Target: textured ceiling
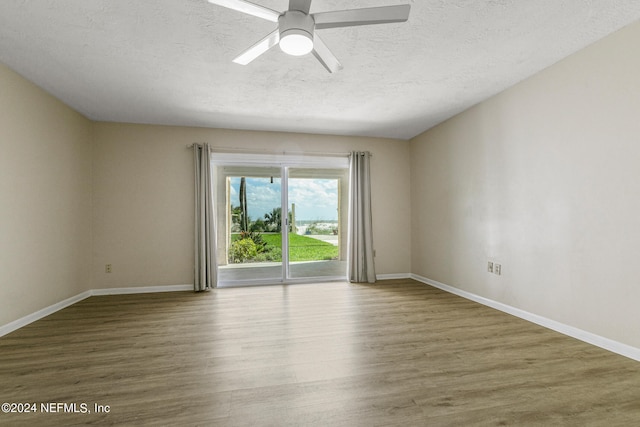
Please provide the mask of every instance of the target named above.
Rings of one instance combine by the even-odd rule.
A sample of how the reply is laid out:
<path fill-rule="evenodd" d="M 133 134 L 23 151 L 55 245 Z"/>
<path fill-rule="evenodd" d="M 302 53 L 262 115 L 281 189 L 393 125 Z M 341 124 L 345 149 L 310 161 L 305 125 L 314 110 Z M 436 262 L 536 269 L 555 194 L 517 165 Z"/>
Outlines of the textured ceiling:
<path fill-rule="evenodd" d="M 337 29 L 318 30 L 323 39 L 345 68 L 331 75 L 310 55 L 296 59 L 275 48 L 245 67 L 231 62 L 234 57 L 275 28 L 273 23 L 210 4 L 205 0 L 0 0 L 0 61 L 93 120 L 141 123 L 385 137 L 407 139 L 497 93 L 616 30 L 640 18 L 640 0 L 357 0 L 353 1 L 313 0 L 310 12 L 411 3 L 412 9 L 408 23 Z M 276 10 L 286 10 L 288 0 L 255 0 L 260 4 Z"/>

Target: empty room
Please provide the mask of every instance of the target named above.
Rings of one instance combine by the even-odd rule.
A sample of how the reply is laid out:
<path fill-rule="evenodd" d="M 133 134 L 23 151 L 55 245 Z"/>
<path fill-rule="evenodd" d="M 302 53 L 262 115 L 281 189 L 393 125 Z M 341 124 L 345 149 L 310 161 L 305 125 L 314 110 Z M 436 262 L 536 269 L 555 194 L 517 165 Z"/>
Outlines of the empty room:
<path fill-rule="evenodd" d="M 632 0 L 439 1 L 367 0 L 344 2 L 325 0 L 70 0 L 48 1 L 2 0 L 0 8 L 0 425 L 353 426 L 627 426 L 640 424 L 640 60 L 640 3 Z"/>

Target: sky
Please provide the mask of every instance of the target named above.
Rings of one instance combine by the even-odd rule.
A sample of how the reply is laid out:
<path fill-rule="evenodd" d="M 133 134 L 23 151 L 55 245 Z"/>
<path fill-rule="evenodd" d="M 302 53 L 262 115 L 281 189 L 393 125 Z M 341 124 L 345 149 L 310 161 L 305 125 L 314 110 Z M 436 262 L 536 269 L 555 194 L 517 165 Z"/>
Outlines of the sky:
<path fill-rule="evenodd" d="M 313 179 L 289 178 L 289 207 L 294 202 L 296 206 L 296 220 L 330 220 L 334 221 L 338 219 L 338 179 Z M 281 194 L 280 190 L 281 180 L 275 177 L 272 185 L 269 178 L 255 178 L 247 177 L 247 203 L 250 220 L 263 219 L 265 214 L 280 206 L 281 202 Z M 240 177 L 230 177 L 231 185 L 231 204 L 239 207 L 239 195 Z"/>

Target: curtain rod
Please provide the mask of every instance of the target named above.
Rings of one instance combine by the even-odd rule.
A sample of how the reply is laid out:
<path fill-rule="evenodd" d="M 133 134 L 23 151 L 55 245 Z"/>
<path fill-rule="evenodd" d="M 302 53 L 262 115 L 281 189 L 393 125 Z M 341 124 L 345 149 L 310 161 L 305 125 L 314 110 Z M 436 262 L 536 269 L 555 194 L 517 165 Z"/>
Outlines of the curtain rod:
<path fill-rule="evenodd" d="M 318 156 L 337 157 L 347 157 L 352 154 L 349 152 L 336 152 L 332 153 L 328 152 L 307 152 L 275 151 L 251 149 L 234 148 L 226 147 L 210 147 L 211 151 L 226 152 L 233 152 L 251 154 L 286 155 Z M 186 148 L 191 149 L 196 143 L 192 144 L 186 145 Z M 374 155 L 369 154 L 370 158 Z"/>

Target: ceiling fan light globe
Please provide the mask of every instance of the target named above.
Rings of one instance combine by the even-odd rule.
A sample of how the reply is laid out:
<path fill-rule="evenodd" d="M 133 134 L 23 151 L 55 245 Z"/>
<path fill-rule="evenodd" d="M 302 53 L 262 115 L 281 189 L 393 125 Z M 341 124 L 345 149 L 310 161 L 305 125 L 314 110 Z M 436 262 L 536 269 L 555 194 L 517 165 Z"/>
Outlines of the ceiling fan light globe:
<path fill-rule="evenodd" d="M 292 29 L 281 33 L 279 45 L 282 51 L 293 56 L 302 56 L 310 53 L 313 49 L 313 41 L 310 35 L 305 31 L 296 29 Z"/>

